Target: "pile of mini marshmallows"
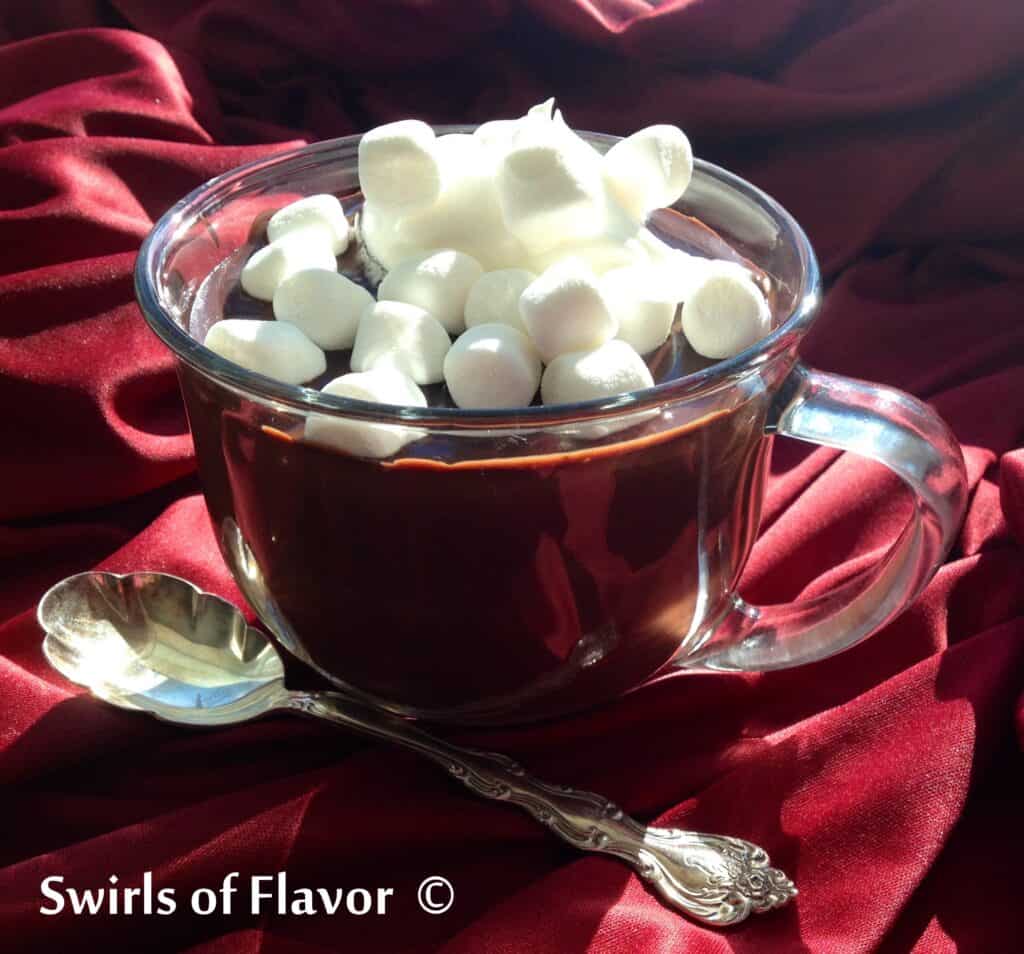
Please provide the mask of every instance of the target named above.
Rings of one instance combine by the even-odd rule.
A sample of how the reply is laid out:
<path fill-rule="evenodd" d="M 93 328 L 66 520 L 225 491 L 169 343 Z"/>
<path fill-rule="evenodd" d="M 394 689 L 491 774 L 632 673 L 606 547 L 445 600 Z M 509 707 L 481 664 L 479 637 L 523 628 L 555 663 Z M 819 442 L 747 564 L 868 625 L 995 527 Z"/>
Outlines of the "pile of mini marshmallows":
<path fill-rule="evenodd" d="M 359 146 L 359 180 L 365 200 L 359 228 L 365 259 L 384 273 L 376 296 L 337 271 L 336 257 L 348 248 L 352 232 L 340 202 L 333 195 L 311 195 L 281 209 L 268 220 L 268 244 L 254 253 L 241 271 L 241 285 L 248 294 L 273 303 L 275 322 L 225 318 L 211 327 L 204 344 L 239 365 L 287 383 L 302 384 L 325 372 L 324 350 L 351 349 L 350 372 L 324 385 L 324 392 L 388 405 L 427 406 L 420 386 L 444 382 L 458 407 L 506 409 L 531 405 L 539 387 L 544 404 L 559 404 L 612 396 L 654 385 L 643 357 L 668 339 L 680 301 L 682 332 L 697 353 L 715 359 L 734 356 L 769 331 L 769 306 L 750 273 L 739 264 L 693 257 L 660 241 L 643 223 L 651 211 L 673 204 L 689 185 L 693 164 L 689 142 L 676 126 L 651 126 L 617 143 L 604 156 L 573 132 L 550 100 L 518 119 L 487 122 L 473 133 L 436 136 L 430 127 L 414 119 L 392 123 L 366 132 Z M 339 423 L 330 434 L 308 434 L 366 456 L 387 456 L 418 435 L 407 427 Z"/>

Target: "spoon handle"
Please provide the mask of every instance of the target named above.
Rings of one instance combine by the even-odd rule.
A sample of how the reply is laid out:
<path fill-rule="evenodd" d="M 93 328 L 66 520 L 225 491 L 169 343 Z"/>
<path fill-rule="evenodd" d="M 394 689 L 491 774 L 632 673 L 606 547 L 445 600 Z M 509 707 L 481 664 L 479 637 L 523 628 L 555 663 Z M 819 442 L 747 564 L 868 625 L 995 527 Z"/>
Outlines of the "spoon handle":
<path fill-rule="evenodd" d="M 743 839 L 642 825 L 601 795 L 543 782 L 527 774 L 516 762 L 500 754 L 461 748 L 428 734 L 409 721 L 364 706 L 332 693 L 292 692 L 288 700 L 289 708 L 407 748 L 436 762 L 478 795 L 517 805 L 577 849 L 611 855 L 629 864 L 667 904 L 706 924 L 721 927 L 742 922 L 751 912 L 763 912 L 787 903 L 798 891 L 782 871 L 770 866 L 766 851 Z"/>

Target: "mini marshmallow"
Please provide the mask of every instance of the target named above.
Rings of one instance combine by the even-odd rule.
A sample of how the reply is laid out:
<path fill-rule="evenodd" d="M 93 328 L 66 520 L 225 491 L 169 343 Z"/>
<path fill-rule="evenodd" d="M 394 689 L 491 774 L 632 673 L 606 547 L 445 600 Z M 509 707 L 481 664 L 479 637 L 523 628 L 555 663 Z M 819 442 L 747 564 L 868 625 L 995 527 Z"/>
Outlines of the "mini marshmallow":
<path fill-rule="evenodd" d="M 276 319 L 297 325 L 315 344 L 327 350 L 352 348 L 361 315 L 373 304 L 374 298 L 366 289 L 333 270 L 307 269 L 294 274 L 279 285 L 273 296 L 273 309 Z"/>
<path fill-rule="evenodd" d="M 497 323 L 509 326 L 525 333 L 526 329 L 519 311 L 519 300 L 523 292 L 537 277 L 535 273 L 522 269 L 501 269 L 485 273 L 478 278 L 469 291 L 464 310 L 466 326 L 470 328 L 485 324 Z"/>
<path fill-rule="evenodd" d="M 488 121 L 482 124 L 475 129 L 472 135 L 488 148 L 505 146 L 510 143 L 520 130 L 520 120 L 501 119 Z"/>
<path fill-rule="evenodd" d="M 733 263 L 723 263 L 714 265 L 732 265 L 732 268 L 710 268 L 704 279 L 692 290 L 683 305 L 681 316 L 682 329 L 691 346 L 704 357 L 719 359 L 736 355 L 766 335 L 770 331 L 771 316 L 770 309 L 764 295 L 749 276 L 741 277 L 736 270 L 743 268 Z"/>
<path fill-rule="evenodd" d="M 323 226 L 311 226 L 294 230 L 254 252 L 241 270 L 240 280 L 243 290 L 253 297 L 270 302 L 278 286 L 301 269 L 317 269 L 336 270 L 337 265 L 333 250 L 333 241 L 330 234 Z"/>
<path fill-rule="evenodd" d="M 296 201 L 278 210 L 269 220 L 267 226 L 267 238 L 272 242 L 295 230 L 315 224 L 326 229 L 331 236 L 333 251 L 336 256 L 342 254 L 347 248 L 350 237 L 350 227 L 340 202 L 335 196 L 328 194 L 316 194 Z"/>
<path fill-rule="evenodd" d="M 549 363 L 559 355 L 569 352 L 588 351 L 600 346 L 616 334 L 618 326 L 599 290 L 596 276 L 581 260 L 570 258 L 552 266 L 526 288 L 520 298 L 520 312 L 524 325 L 545 363 Z"/>
<path fill-rule="evenodd" d="M 490 323 L 474 326 L 460 336 L 450 349 L 444 360 L 444 376 L 450 394 L 459 408 L 510 408 L 525 407 L 530 404 L 541 380 L 541 361 L 529 339 L 523 332 L 504 324 Z"/>
<path fill-rule="evenodd" d="M 644 249 L 651 263 L 656 265 L 670 261 L 675 252 L 682 251 L 670 245 L 653 232 L 650 228 L 640 227 L 636 232 L 636 238 Z"/>
<path fill-rule="evenodd" d="M 400 371 L 421 385 L 440 382 L 444 378 L 443 361 L 452 344 L 442 324 L 424 309 L 411 304 L 394 301 L 377 301 L 362 315 L 356 335 L 350 362 L 352 368 L 357 371 L 367 371 L 380 366 Z"/>
<path fill-rule="evenodd" d="M 646 364 L 637 352 L 626 341 L 612 340 L 593 350 L 563 354 L 550 363 L 544 372 L 541 384 L 542 399 L 545 404 L 574 403 L 623 394 L 632 391 L 653 386 L 653 378 Z"/>
<path fill-rule="evenodd" d="M 556 113 L 555 107 L 555 97 L 550 97 L 541 103 L 535 105 L 529 109 L 524 117 L 525 121 L 530 122 L 538 120 L 551 121 Z M 558 112 L 559 117 L 561 112 Z"/>
<path fill-rule="evenodd" d="M 438 198 L 442 185 L 441 172 L 435 152 L 436 138 L 432 129 L 424 122 L 417 120 L 403 120 L 374 128 L 362 135 L 358 150 L 359 179 L 362 191 L 367 201 L 382 209 L 407 210 L 428 206 Z"/>
<path fill-rule="evenodd" d="M 671 286 L 663 280 L 658 270 L 650 265 L 619 268 L 606 272 L 599 281 L 599 287 L 608 307 L 619 322 L 617 338 L 626 342 L 642 355 L 647 354 L 660 346 L 669 336 L 677 307 L 677 300 L 672 293 Z"/>
<path fill-rule="evenodd" d="M 378 459 L 392 456 L 407 444 L 423 436 L 422 430 L 398 425 L 378 424 L 364 421 L 335 418 L 313 413 L 307 420 L 305 428 L 305 439 L 309 442 L 340 450 L 354 456 Z M 323 393 L 374 403 L 402 406 L 427 407 L 427 400 L 417 384 L 402 373 L 392 369 L 376 368 L 370 371 L 345 374 L 332 380 L 322 388 Z"/>
<path fill-rule="evenodd" d="M 692 292 L 712 271 L 732 273 L 741 278 L 752 280 L 750 273 L 740 264 L 728 261 L 699 257 L 667 244 L 648 229 L 644 228 L 637 233 L 637 237 L 647 253 L 653 269 L 657 273 L 658 279 L 667 289 L 667 293 L 675 302 L 685 301 Z"/>
<path fill-rule="evenodd" d="M 614 269 L 646 263 L 649 259 L 645 249 L 637 239 L 632 237 L 623 239 L 615 236 L 602 236 L 585 242 L 559 246 L 547 252 L 533 257 L 530 263 L 538 272 L 542 272 L 563 259 L 573 257 L 581 259 L 598 275 Z"/>
<path fill-rule="evenodd" d="M 369 257 L 368 265 L 374 270 L 379 270 L 381 274 L 394 267 L 404 259 L 425 255 L 429 250 L 427 246 L 418 245 L 402 231 L 398 217 L 367 202 L 360 211 L 358 222 L 358 228 L 362 249 Z"/>
<path fill-rule="evenodd" d="M 443 189 L 448 189 L 453 181 L 472 170 L 485 171 L 480 170 L 480 166 L 493 167 L 494 158 L 486 143 L 479 137 L 465 133 L 450 133 L 437 137 L 435 150 L 442 173 Z"/>
<path fill-rule="evenodd" d="M 693 168 L 693 157 L 690 144 L 684 133 L 677 127 L 669 125 L 654 125 L 639 131 L 612 146 L 605 155 L 603 163 L 606 183 L 616 199 L 637 221 L 641 221 L 654 209 L 670 206 L 682 196 L 690 182 Z"/>
<path fill-rule="evenodd" d="M 283 322 L 248 319 L 224 319 L 213 325 L 205 337 L 204 345 L 221 356 L 247 369 L 288 384 L 302 384 L 322 374 L 327 369 L 324 352 L 295 325 Z"/>
<path fill-rule="evenodd" d="M 475 136 L 464 134 L 449 134 L 437 138 L 436 151 L 444 185 L 440 197 L 430 206 L 405 215 L 392 217 L 390 244 L 396 252 L 404 249 L 454 249 L 473 256 L 488 270 L 519 265 L 526 261 L 527 253 L 521 242 L 507 229 L 501 210 L 494 174 L 495 150 L 487 147 Z M 410 257 L 416 252 L 408 252 L 403 257 Z M 392 260 L 387 267 L 394 267 L 396 261 Z"/>
<path fill-rule="evenodd" d="M 605 225 L 605 196 L 600 159 L 563 125 L 531 116 L 497 166 L 496 185 L 503 217 L 509 231 L 523 243 L 532 256 L 575 239 L 591 238 L 601 233 Z"/>
<path fill-rule="evenodd" d="M 448 249 L 430 253 L 425 256 L 402 261 L 385 276 L 378 289 L 378 300 L 396 301 L 418 306 L 427 311 L 442 324 L 448 333 L 457 334 L 465 328 L 464 310 L 470 289 L 483 273 L 483 268 L 476 259 L 464 253 Z"/>

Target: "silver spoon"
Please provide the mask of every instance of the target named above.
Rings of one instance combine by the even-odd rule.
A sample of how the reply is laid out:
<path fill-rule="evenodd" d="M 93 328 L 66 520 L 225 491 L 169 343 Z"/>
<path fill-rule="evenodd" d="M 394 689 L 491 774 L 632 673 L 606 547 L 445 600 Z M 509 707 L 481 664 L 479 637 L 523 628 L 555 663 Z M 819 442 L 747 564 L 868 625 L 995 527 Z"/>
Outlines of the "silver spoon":
<path fill-rule="evenodd" d="M 51 665 L 68 679 L 89 689 L 98 697 L 122 708 L 142 710 L 168 722 L 194 726 L 226 726 L 280 710 L 323 718 L 369 736 L 394 743 L 428 757 L 480 796 L 515 803 L 577 849 L 612 855 L 628 863 L 671 906 L 708 925 L 727 926 L 786 903 L 798 892 L 783 872 L 770 866 L 766 851 L 743 839 L 643 826 L 600 795 L 537 781 L 507 756 L 461 748 L 427 734 L 411 722 L 331 692 L 296 692 L 285 688 L 282 660 L 265 634 L 248 625 L 235 606 L 176 577 L 157 573 L 114 574 L 94 572 L 73 576 L 50 588 L 39 604 L 38 619 L 46 634 L 42 649 Z"/>

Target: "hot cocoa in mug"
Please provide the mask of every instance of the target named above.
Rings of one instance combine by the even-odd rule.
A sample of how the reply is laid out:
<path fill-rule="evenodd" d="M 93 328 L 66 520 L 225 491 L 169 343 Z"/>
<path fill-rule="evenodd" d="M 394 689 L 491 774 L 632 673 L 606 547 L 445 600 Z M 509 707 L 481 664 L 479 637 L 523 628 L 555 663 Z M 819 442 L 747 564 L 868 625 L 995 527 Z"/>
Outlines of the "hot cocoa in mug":
<path fill-rule="evenodd" d="M 135 278 L 138 298 L 148 323 L 174 353 L 209 512 L 226 560 L 253 609 L 277 641 L 340 688 L 399 713 L 448 723 L 527 722 L 602 703 L 674 669 L 761 671 L 799 665 L 842 651 L 884 625 L 915 598 L 943 559 L 964 513 L 965 479 L 960 449 L 934 411 L 900 391 L 807 369 L 797 350 L 817 311 L 820 288 L 814 253 L 797 223 L 774 200 L 722 169 L 699 161 L 684 197 L 646 223 L 661 240 L 693 254 L 739 262 L 757 276 L 771 307 L 771 333 L 735 357 L 715 362 L 695 355 L 677 328 L 648 360 L 655 386 L 604 399 L 497 411 L 454 408 L 440 385 L 428 390 L 429 407 L 388 407 L 320 392 L 317 386 L 347 370 L 348 352 L 333 353 L 323 378 L 301 386 L 284 384 L 234 365 L 200 344 L 211 325 L 227 316 L 272 318 L 267 306 L 240 291 L 239 275 L 270 212 L 303 195 L 333 193 L 354 220 L 362 207 L 356 163 L 358 137 L 346 137 L 281 154 L 225 174 L 194 191 L 161 219 L 142 248 Z M 906 482 L 916 501 L 909 522 L 884 559 L 824 597 L 757 608 L 744 602 L 736 587 L 757 534 L 769 451 L 774 433 L 852 451 L 889 466 Z M 408 440 L 389 458 L 365 458 L 310 438 L 327 424 L 355 421 L 408 429 Z M 339 267 L 372 283 L 351 250 Z M 602 153 L 616 138 L 583 134 Z"/>

